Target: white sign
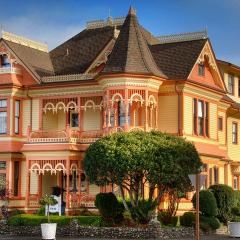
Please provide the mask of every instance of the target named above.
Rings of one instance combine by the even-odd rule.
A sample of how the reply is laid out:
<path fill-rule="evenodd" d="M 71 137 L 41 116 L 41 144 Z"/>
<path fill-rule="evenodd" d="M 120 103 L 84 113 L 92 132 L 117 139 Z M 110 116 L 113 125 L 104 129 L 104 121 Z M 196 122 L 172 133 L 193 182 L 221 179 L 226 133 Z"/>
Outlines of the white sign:
<path fill-rule="evenodd" d="M 188 175 L 192 185 L 194 188 L 195 190 L 196 188 L 196 175 L 194 174 L 190 174 L 192 175 Z M 205 181 L 207 176 L 206 175 L 202 175 L 200 174 L 199 178 L 200 182 L 199 185 L 200 189 L 205 185 Z"/>
<path fill-rule="evenodd" d="M 57 213 L 58 211 L 60 217 L 61 215 L 61 201 L 62 203 L 61 198 L 61 194 L 59 197 L 54 195 L 51 196 L 56 200 L 57 200 L 57 204 L 55 205 L 49 206 L 49 213 Z M 47 212 L 48 210 L 47 206 L 45 206 L 45 215 L 47 215 Z"/>

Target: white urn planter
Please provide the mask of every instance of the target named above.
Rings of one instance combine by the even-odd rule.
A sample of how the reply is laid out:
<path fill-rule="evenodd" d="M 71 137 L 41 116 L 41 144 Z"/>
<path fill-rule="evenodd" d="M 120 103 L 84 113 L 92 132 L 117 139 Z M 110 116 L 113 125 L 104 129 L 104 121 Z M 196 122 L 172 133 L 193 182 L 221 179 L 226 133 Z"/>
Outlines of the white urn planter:
<path fill-rule="evenodd" d="M 56 239 L 56 235 L 57 223 L 43 223 L 45 224 L 41 224 L 42 239 L 47 240 L 51 240 Z"/>
<path fill-rule="evenodd" d="M 232 237 L 240 237 L 240 222 L 229 222 L 228 225 L 229 230 L 231 238 Z"/>

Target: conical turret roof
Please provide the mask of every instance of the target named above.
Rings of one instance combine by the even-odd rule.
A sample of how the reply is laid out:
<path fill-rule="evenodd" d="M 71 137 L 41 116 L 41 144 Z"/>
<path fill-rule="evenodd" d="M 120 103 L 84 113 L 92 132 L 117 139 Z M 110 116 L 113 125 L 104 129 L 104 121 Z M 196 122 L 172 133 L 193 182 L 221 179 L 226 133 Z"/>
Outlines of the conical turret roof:
<path fill-rule="evenodd" d="M 143 35 L 137 19 L 135 10 L 131 6 L 128 13 L 128 14 L 121 28 L 120 33 L 116 41 L 115 45 L 107 62 L 102 72 L 105 73 L 133 73 L 153 75 L 166 78 L 166 77 L 156 64 L 148 46 L 148 43 Z"/>

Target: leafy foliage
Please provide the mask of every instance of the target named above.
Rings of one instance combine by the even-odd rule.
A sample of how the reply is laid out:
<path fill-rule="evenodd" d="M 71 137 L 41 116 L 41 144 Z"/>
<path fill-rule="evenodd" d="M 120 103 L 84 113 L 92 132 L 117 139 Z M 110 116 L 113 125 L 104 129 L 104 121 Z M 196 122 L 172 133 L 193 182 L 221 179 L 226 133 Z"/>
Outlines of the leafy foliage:
<path fill-rule="evenodd" d="M 193 227 L 195 223 L 195 214 L 192 212 L 185 212 L 180 218 L 180 222 L 181 226 L 189 227 Z"/>
<path fill-rule="evenodd" d="M 209 189 L 211 190 L 215 197 L 217 204 L 217 215 L 218 219 L 224 223 L 227 223 L 232 217 L 232 209 L 234 205 L 234 192 L 232 188 L 226 185 L 222 184 L 217 184 L 219 185 L 211 185 Z"/>
<path fill-rule="evenodd" d="M 139 199 L 138 205 L 134 207 L 131 207 L 130 210 L 132 218 L 135 222 L 142 224 L 146 224 L 152 219 L 154 212 L 154 211 L 157 206 L 157 202 L 155 201 L 149 200 L 145 200 L 141 199 L 140 201 Z"/>
<path fill-rule="evenodd" d="M 56 199 L 53 198 L 55 197 L 46 195 L 44 196 L 39 200 L 39 204 L 43 206 L 47 206 L 47 211 L 48 209 L 47 213 L 48 219 L 48 223 L 50 223 L 49 209 L 49 205 L 50 206 L 54 205 L 58 203 Z"/>
<path fill-rule="evenodd" d="M 200 207 L 201 215 L 210 217 L 212 216 L 216 216 L 217 214 L 217 205 L 216 200 L 213 194 L 210 190 L 201 190 L 199 194 L 199 203 Z M 196 195 L 195 193 L 192 200 L 194 208 L 196 208 Z"/>
<path fill-rule="evenodd" d="M 196 173 L 202 164 L 198 154 L 193 144 L 180 137 L 173 136 L 169 134 L 155 131 L 149 132 L 141 132 L 117 133 L 106 136 L 93 143 L 88 149 L 85 155 L 84 164 L 84 168 L 90 182 L 98 185 L 113 184 L 119 186 L 120 192 L 123 199 L 123 203 L 127 211 L 129 209 L 125 199 L 124 191 L 129 195 L 132 208 L 138 207 L 139 201 L 141 197 L 140 190 L 142 183 L 148 182 L 149 188 L 149 194 L 148 199 L 153 202 L 156 200 L 159 203 L 164 194 L 174 190 L 181 192 L 190 191 L 191 186 L 188 174 Z M 155 197 L 153 194 L 156 188 L 159 194 Z"/>
<path fill-rule="evenodd" d="M 100 214 L 102 217 L 104 222 L 107 223 L 117 223 L 123 220 L 123 217 L 124 207 L 117 199 L 115 195 L 111 192 L 107 193 L 100 193 L 96 195 L 95 205 L 98 209 Z"/>

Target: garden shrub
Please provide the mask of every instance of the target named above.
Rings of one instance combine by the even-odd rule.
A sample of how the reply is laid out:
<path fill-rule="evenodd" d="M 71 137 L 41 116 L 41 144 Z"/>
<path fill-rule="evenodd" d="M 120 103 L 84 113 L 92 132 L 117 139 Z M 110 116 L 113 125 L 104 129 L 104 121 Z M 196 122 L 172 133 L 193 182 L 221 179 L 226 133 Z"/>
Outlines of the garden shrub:
<path fill-rule="evenodd" d="M 240 208 L 238 207 L 233 207 L 231 210 L 232 215 L 235 216 L 240 216 Z"/>
<path fill-rule="evenodd" d="M 216 216 L 217 214 L 217 205 L 216 200 L 213 194 L 210 190 L 201 190 L 199 194 L 199 207 L 200 211 L 203 216 L 207 216 L 211 217 L 212 216 Z M 196 210 L 196 194 L 194 194 L 192 201 L 194 207 Z"/>
<path fill-rule="evenodd" d="M 220 227 L 220 223 L 219 220 L 215 217 L 200 216 L 200 228 L 204 231 L 216 230 L 217 229 Z"/>
<path fill-rule="evenodd" d="M 100 214 L 103 219 L 103 221 L 110 224 L 113 223 L 118 223 L 122 221 L 123 220 L 123 216 L 124 208 L 123 204 L 117 200 L 116 196 L 111 192 L 107 193 L 100 193 L 96 195 L 95 205 L 98 209 Z"/>
<path fill-rule="evenodd" d="M 142 224 L 146 224 L 152 219 L 154 211 L 155 210 L 157 206 L 157 201 L 145 200 L 142 199 L 138 201 L 138 206 L 134 207 L 131 207 L 130 210 L 132 218 L 135 222 Z"/>
<path fill-rule="evenodd" d="M 42 216 L 30 214 L 22 214 L 20 215 L 16 215 L 9 218 L 8 223 L 9 225 L 16 226 L 37 226 L 41 224 L 42 223 L 48 223 L 47 216 Z M 59 225 L 65 225 L 69 224 L 72 219 L 77 219 L 80 225 L 87 226 L 91 226 L 95 224 L 96 224 L 97 221 L 99 221 L 100 217 L 96 216 L 80 216 L 76 217 L 66 216 L 60 216 L 52 215 L 50 216 L 51 222 L 57 223 Z"/>
<path fill-rule="evenodd" d="M 217 205 L 217 216 L 220 221 L 224 223 L 227 223 L 232 217 L 232 209 L 234 206 L 234 193 L 233 189 L 229 186 L 223 184 L 219 184 L 217 185 L 211 185 L 209 189 L 211 190 L 215 197 Z"/>
<path fill-rule="evenodd" d="M 234 207 L 236 207 L 240 208 L 240 191 L 236 190 L 234 192 Z"/>
<path fill-rule="evenodd" d="M 186 227 L 193 227 L 195 223 L 195 214 L 192 212 L 186 212 L 181 216 L 180 217 L 180 225 Z"/>
<path fill-rule="evenodd" d="M 45 216 L 45 206 L 41 206 L 37 211 L 37 214 L 40 216 Z"/>
<path fill-rule="evenodd" d="M 158 219 L 162 225 L 176 227 L 178 222 L 178 217 L 176 216 L 172 216 L 170 212 L 166 211 L 160 211 L 158 215 Z"/>

